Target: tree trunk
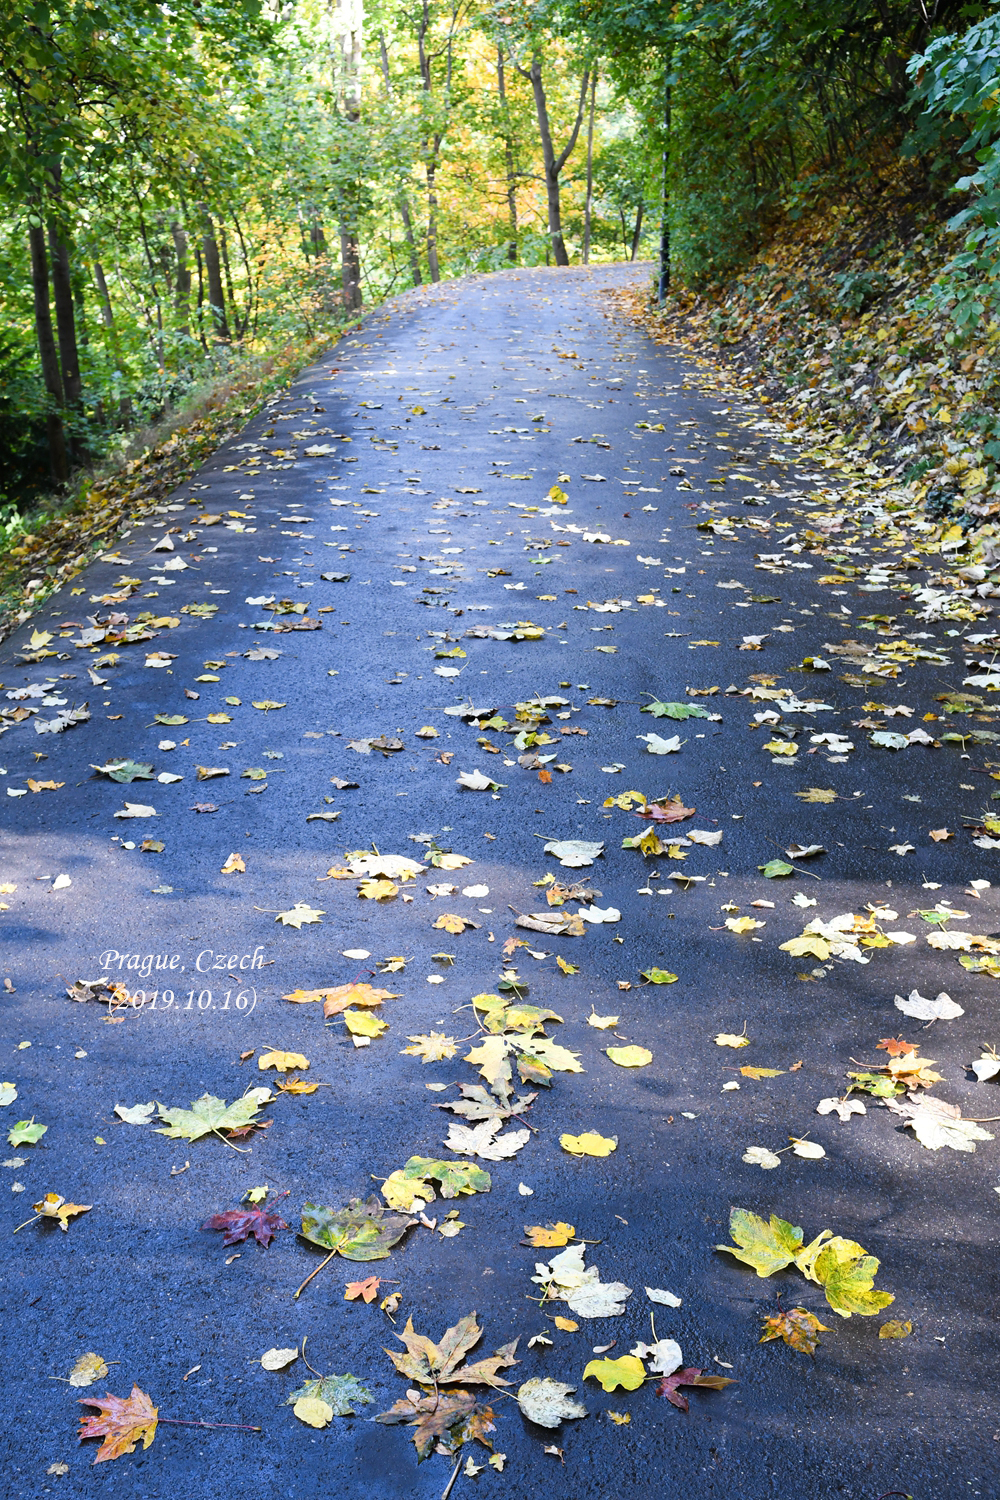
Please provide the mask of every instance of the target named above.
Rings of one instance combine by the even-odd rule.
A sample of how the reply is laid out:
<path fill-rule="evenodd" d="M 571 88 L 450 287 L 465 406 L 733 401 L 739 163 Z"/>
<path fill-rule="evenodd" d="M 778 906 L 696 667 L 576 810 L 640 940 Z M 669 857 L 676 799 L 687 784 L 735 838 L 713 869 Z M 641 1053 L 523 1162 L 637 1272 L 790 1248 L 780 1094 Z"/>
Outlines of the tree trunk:
<path fill-rule="evenodd" d="M 64 398 L 62 381 L 49 301 L 49 275 L 43 228 L 39 225 L 29 225 L 28 231 L 34 301 L 35 326 L 43 379 L 51 404 L 46 419 L 50 469 L 55 484 L 64 484 L 69 475 L 69 459 L 61 409 Z"/>
<path fill-rule="evenodd" d="M 225 283 L 228 296 L 230 311 L 234 322 L 238 327 L 239 317 L 228 254 L 228 242 L 225 227 L 220 228 L 219 241 L 222 264 L 225 276 Z"/>
<path fill-rule="evenodd" d="M 66 240 L 60 235 L 54 223 L 50 222 L 48 228 L 48 240 L 50 256 L 50 268 L 56 317 L 56 324 L 64 400 L 68 407 L 79 408 L 82 398 L 82 381 L 80 373 L 73 291 L 69 251 Z"/>
<path fill-rule="evenodd" d="M 548 215 L 549 236 L 556 266 L 569 266 L 569 259 L 562 234 L 559 174 L 576 144 L 582 120 L 590 78 L 589 67 L 585 68 L 575 120 L 568 143 L 557 157 L 554 148 L 542 74 L 541 58 L 536 55 L 527 74 L 532 86 L 542 148 Z"/>
<path fill-rule="evenodd" d="M 230 337 L 222 279 L 222 272 L 219 248 L 212 219 L 207 209 L 203 209 L 203 225 L 202 248 L 209 301 L 216 338 L 219 342 L 229 342 Z"/>
<path fill-rule="evenodd" d="M 507 199 L 511 238 L 508 244 L 507 259 L 515 265 L 518 259 L 518 236 L 517 177 L 513 135 L 511 130 L 506 85 L 504 57 L 502 47 L 497 43 L 497 70 L 498 92 L 502 111 L 507 189 Z"/>
<path fill-rule="evenodd" d="M 102 264 L 96 259 L 93 263 L 95 285 L 97 289 L 101 319 L 106 331 L 108 343 L 118 372 L 124 377 L 126 373 L 115 323 L 114 314 L 104 271 Z M 129 427 L 134 419 L 131 398 L 124 394 L 119 397 L 119 419 L 123 427 Z"/>
<path fill-rule="evenodd" d="M 427 230 L 427 253 L 429 273 L 433 283 L 440 282 L 440 270 L 437 240 L 437 223 L 438 201 L 436 186 L 436 161 L 428 161 L 426 167 L 428 213 Z"/>
<path fill-rule="evenodd" d="M 177 221 L 173 221 L 170 226 L 175 252 L 176 268 L 174 280 L 174 293 L 175 309 L 180 320 L 180 331 L 186 336 L 190 336 L 189 320 L 191 287 L 191 273 L 188 255 L 188 237 L 186 232 Z"/>
<path fill-rule="evenodd" d="M 341 117 L 350 131 L 360 124 L 362 99 L 360 75 L 363 45 L 363 6 L 356 3 L 345 5 L 343 0 L 336 0 L 336 9 L 345 9 L 346 13 L 336 38 L 339 57 L 339 74 L 334 81 L 339 100 Z M 345 185 L 340 194 L 339 230 L 341 249 L 341 271 L 345 309 L 353 314 L 362 308 L 361 261 L 358 229 L 360 202 L 359 184 L 356 178 Z"/>
<path fill-rule="evenodd" d="M 637 208 L 635 224 L 631 247 L 630 260 L 634 262 L 636 259 L 641 235 L 644 213 L 644 203 L 641 198 Z"/>
<path fill-rule="evenodd" d="M 413 285 L 422 286 L 422 276 L 414 232 L 411 212 L 407 194 L 402 190 L 396 199 L 404 229 L 404 236 L 406 241 Z M 385 40 L 384 31 L 379 31 L 380 58 L 386 98 L 393 99 L 393 94 L 387 46 Z"/>
<path fill-rule="evenodd" d="M 586 193 L 584 227 L 583 263 L 589 265 L 592 225 L 593 187 L 593 150 L 596 88 L 597 84 L 597 72 L 596 67 L 591 82 L 587 142 Z"/>

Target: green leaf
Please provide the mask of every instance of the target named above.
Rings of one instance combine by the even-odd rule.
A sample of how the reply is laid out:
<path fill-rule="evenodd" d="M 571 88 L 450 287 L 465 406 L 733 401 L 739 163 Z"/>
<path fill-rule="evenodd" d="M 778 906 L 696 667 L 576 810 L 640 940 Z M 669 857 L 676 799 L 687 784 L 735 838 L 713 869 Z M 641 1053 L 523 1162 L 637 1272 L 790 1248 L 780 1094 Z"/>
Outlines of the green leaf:
<path fill-rule="evenodd" d="M 388 1258 L 390 1250 L 415 1221 L 405 1214 L 392 1213 L 385 1209 L 374 1195 L 366 1201 L 351 1199 L 346 1208 L 338 1209 L 307 1203 L 303 1205 L 301 1236 L 310 1242 L 328 1251 L 335 1251 L 351 1261 L 367 1261 Z"/>
<path fill-rule="evenodd" d="M 331 1374 L 305 1383 L 290 1394 L 284 1404 L 294 1405 L 299 1399 L 317 1399 L 327 1402 L 336 1416 L 356 1416 L 356 1406 L 371 1403 L 374 1399 L 367 1389 L 352 1374 L 338 1375 Z"/>
<path fill-rule="evenodd" d="M 791 864 L 784 860 L 776 858 L 769 861 L 758 868 L 766 878 L 773 878 L 793 874 L 794 868 Z"/>
<path fill-rule="evenodd" d="M 46 1132 L 48 1128 L 45 1124 L 36 1123 L 33 1116 L 30 1120 L 17 1122 L 10 1130 L 7 1138 L 10 1145 L 15 1146 L 37 1143 Z"/>
<path fill-rule="evenodd" d="M 159 1118 L 167 1122 L 166 1127 L 157 1131 L 171 1138 L 195 1141 L 213 1132 L 236 1128 L 257 1122 L 255 1118 L 263 1105 L 270 1101 L 271 1091 L 266 1088 L 256 1088 L 227 1106 L 224 1100 L 206 1093 L 200 1099 L 193 1101 L 190 1109 L 168 1109 L 158 1103 Z"/>
<path fill-rule="evenodd" d="M 803 1247 L 802 1229 L 772 1214 L 769 1222 L 748 1210 L 733 1208 L 730 1215 L 730 1232 L 738 1248 L 730 1245 L 715 1245 L 716 1250 L 724 1251 L 754 1268 L 759 1278 L 765 1278 L 792 1263 Z"/>
<path fill-rule="evenodd" d="M 636 1390 L 643 1384 L 645 1377 L 645 1369 L 641 1360 L 633 1355 L 625 1355 L 617 1359 L 597 1359 L 589 1361 L 583 1372 L 584 1379 L 592 1376 L 597 1379 L 606 1392 L 611 1392 L 619 1386 L 627 1390 Z"/>
<path fill-rule="evenodd" d="M 158 724 L 170 727 L 176 727 L 189 723 L 187 716 L 176 714 L 172 715 L 158 714 L 154 718 L 154 722 Z"/>
<path fill-rule="evenodd" d="M 675 720 L 682 721 L 692 718 L 710 718 L 709 712 L 699 706 L 681 702 L 654 701 L 642 707 L 641 711 L 646 712 L 657 718 L 665 717 Z"/>
<path fill-rule="evenodd" d="M 137 779 L 152 779 L 154 774 L 152 764 L 137 762 L 131 759 L 122 759 L 118 760 L 110 760 L 101 766 L 92 764 L 90 768 L 101 774 L 106 775 L 115 782 L 124 783 L 129 783 Z"/>
<path fill-rule="evenodd" d="M 641 977 L 650 983 L 655 984 L 670 984 L 678 981 L 678 976 L 671 972 L 657 967 L 653 967 L 646 971 L 641 971 Z"/>
<path fill-rule="evenodd" d="M 489 1173 L 472 1163 L 412 1156 L 405 1164 L 386 1179 L 382 1189 L 383 1196 L 391 1208 L 407 1210 L 411 1208 L 415 1198 L 426 1204 L 435 1200 L 437 1190 L 430 1184 L 437 1182 L 442 1199 L 491 1191 L 491 1178 Z"/>
<path fill-rule="evenodd" d="M 849 1247 L 853 1251 L 860 1251 L 861 1247 L 852 1242 L 835 1239 L 821 1249 L 814 1263 L 814 1279 L 823 1285 L 827 1300 L 832 1309 L 845 1319 L 855 1314 L 872 1317 L 895 1300 L 893 1295 L 874 1288 L 874 1280 L 880 1264 L 876 1257 L 866 1254 L 847 1254 L 843 1247 Z"/>

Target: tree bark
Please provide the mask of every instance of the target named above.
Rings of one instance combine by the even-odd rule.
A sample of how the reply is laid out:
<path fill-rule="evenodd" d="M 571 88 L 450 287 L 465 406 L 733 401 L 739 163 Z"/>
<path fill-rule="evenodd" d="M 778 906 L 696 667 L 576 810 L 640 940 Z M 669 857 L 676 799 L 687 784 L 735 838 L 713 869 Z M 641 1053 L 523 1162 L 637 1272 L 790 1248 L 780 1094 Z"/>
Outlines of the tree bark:
<path fill-rule="evenodd" d="M 209 301 L 216 338 L 219 342 L 230 342 L 230 337 L 222 279 L 221 259 L 213 222 L 207 208 L 203 208 L 203 223 L 202 246 Z"/>
<path fill-rule="evenodd" d="M 636 260 L 640 239 L 643 221 L 644 211 L 644 201 L 640 199 L 637 209 L 634 231 L 631 246 L 630 260 L 633 262 Z"/>
<path fill-rule="evenodd" d="M 586 194 L 585 207 L 583 254 L 583 264 L 589 264 L 592 226 L 593 184 L 593 150 L 596 88 L 597 84 L 597 72 L 596 67 L 591 82 L 587 140 Z"/>
<path fill-rule="evenodd" d="M 68 407 L 80 407 L 82 396 L 82 380 L 80 371 L 69 247 L 51 220 L 48 227 L 48 239 L 50 258 L 50 268 L 55 308 L 59 358 L 61 369 L 64 402 Z"/>
<path fill-rule="evenodd" d="M 568 141 L 561 153 L 555 154 L 542 74 L 541 58 L 536 54 L 526 75 L 530 80 L 533 92 L 543 156 L 544 176 L 547 200 L 549 235 L 556 266 L 569 266 L 569 260 L 562 233 L 559 175 L 576 144 L 582 120 L 590 78 L 589 67 L 585 68 L 574 124 Z"/>
<path fill-rule="evenodd" d="M 174 245 L 176 265 L 174 280 L 174 293 L 175 309 L 180 320 L 180 331 L 186 336 L 190 336 L 190 322 L 191 271 L 188 256 L 189 245 L 187 233 L 177 221 L 172 221 L 170 228 Z"/>
<path fill-rule="evenodd" d="M 497 49 L 497 71 L 498 91 L 502 112 L 507 188 L 507 199 L 511 238 L 508 244 L 507 259 L 515 265 L 518 259 L 518 237 L 517 176 L 514 151 L 514 142 L 510 122 L 506 85 L 504 56 L 502 48 L 498 42 Z"/>
<path fill-rule="evenodd" d="M 114 314 L 104 270 L 100 261 L 96 260 L 93 262 L 94 280 L 98 295 L 98 302 L 100 313 L 116 368 L 121 376 L 125 376 L 126 372 L 115 322 Z M 129 427 L 134 419 L 131 398 L 124 394 L 119 397 L 119 417 L 122 427 Z"/>
<path fill-rule="evenodd" d="M 53 482 L 63 485 L 69 476 L 69 458 L 61 409 L 64 397 L 58 354 L 52 322 L 49 298 L 49 278 L 44 229 L 39 225 L 29 225 L 28 232 L 34 302 L 35 327 L 43 380 L 51 403 L 46 419 L 50 469 Z"/>

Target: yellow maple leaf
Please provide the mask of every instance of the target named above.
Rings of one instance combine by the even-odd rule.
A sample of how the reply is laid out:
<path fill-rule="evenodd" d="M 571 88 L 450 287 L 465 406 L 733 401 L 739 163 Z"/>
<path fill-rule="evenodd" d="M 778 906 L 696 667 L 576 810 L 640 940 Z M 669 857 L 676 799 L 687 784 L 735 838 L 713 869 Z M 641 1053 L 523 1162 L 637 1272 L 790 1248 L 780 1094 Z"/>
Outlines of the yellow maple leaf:
<path fill-rule="evenodd" d="M 460 934 L 464 932 L 467 924 L 464 918 L 454 914 L 444 913 L 431 925 L 436 929 L 444 930 L 452 934 Z"/>
<path fill-rule="evenodd" d="M 258 1066 L 261 1071 L 273 1067 L 278 1071 L 286 1073 L 297 1069 L 306 1070 L 311 1066 L 309 1060 L 301 1054 L 276 1050 L 267 1051 L 258 1057 Z"/>
<path fill-rule="evenodd" d="M 745 916 L 737 918 L 727 918 L 725 924 L 728 929 L 738 934 L 746 933 L 764 927 L 766 923 Z"/>
<path fill-rule="evenodd" d="M 574 1226 L 563 1221 L 543 1226 L 525 1226 L 525 1234 L 531 1247 L 536 1248 L 556 1248 L 565 1246 L 575 1237 L 576 1231 Z"/>
<path fill-rule="evenodd" d="M 617 1137 L 607 1138 L 593 1132 L 584 1132 L 577 1136 L 563 1133 L 560 1137 L 560 1144 L 568 1153 L 576 1155 L 587 1155 L 597 1157 L 606 1157 L 617 1148 Z"/>
<path fill-rule="evenodd" d="M 391 899 L 398 894 L 398 887 L 393 881 L 382 878 L 369 878 L 361 881 L 358 890 L 359 897 L 368 899 L 381 900 Z"/>

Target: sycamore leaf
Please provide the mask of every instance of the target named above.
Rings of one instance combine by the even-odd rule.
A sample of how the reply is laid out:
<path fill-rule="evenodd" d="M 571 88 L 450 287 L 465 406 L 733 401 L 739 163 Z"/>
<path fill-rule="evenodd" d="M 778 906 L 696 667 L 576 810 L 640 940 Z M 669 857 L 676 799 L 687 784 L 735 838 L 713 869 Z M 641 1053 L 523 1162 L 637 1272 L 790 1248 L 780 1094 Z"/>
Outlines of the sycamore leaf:
<path fill-rule="evenodd" d="M 604 1390 L 609 1393 L 619 1387 L 628 1390 L 637 1390 L 645 1381 L 645 1369 L 641 1360 L 633 1355 L 627 1354 L 615 1360 L 605 1359 L 590 1360 L 583 1371 L 584 1380 L 590 1376 L 598 1380 Z"/>
<path fill-rule="evenodd" d="M 766 1278 L 793 1262 L 803 1247 L 802 1230 L 772 1214 L 769 1223 L 751 1211 L 733 1207 L 730 1214 L 730 1232 L 737 1245 L 715 1245 L 716 1249 L 731 1254 L 737 1259 L 753 1267 L 759 1277 Z"/>
<path fill-rule="evenodd" d="M 734 1382 L 732 1378 L 704 1374 L 699 1368 L 689 1367 L 664 1377 L 656 1388 L 656 1394 L 661 1395 L 683 1412 L 689 1411 L 689 1404 L 687 1398 L 679 1393 L 679 1386 L 697 1387 L 720 1390 Z"/>
<path fill-rule="evenodd" d="M 94 1460 L 95 1465 L 134 1452 L 137 1443 L 141 1440 L 144 1449 L 149 1449 L 157 1429 L 158 1409 L 153 1406 L 150 1398 L 134 1384 L 130 1397 L 120 1398 L 108 1393 L 104 1399 L 81 1398 L 79 1403 L 96 1407 L 100 1415 L 81 1417 L 80 1441 L 97 1436 L 103 1440 Z"/>
<path fill-rule="evenodd" d="M 546 1226 L 525 1226 L 525 1233 L 529 1245 L 534 1248 L 558 1248 L 566 1245 L 575 1237 L 576 1231 L 574 1226 L 564 1222 L 560 1221 L 554 1224 L 550 1223 Z"/>
<path fill-rule="evenodd" d="M 842 1241 L 836 1238 L 823 1247 L 814 1261 L 814 1279 L 823 1285 L 827 1300 L 832 1309 L 845 1319 L 856 1313 L 862 1316 L 873 1316 L 895 1300 L 893 1295 L 874 1288 L 874 1279 L 879 1267 L 878 1258 L 865 1254 L 850 1254 L 841 1248 L 846 1245 L 853 1252 L 861 1249 L 851 1241 Z"/>
<path fill-rule="evenodd" d="M 408 1210 L 413 1209 L 418 1203 L 425 1205 L 435 1200 L 436 1190 L 432 1183 L 438 1183 L 442 1198 L 454 1198 L 462 1194 L 468 1195 L 490 1191 L 491 1181 L 489 1173 L 472 1163 L 412 1156 L 402 1167 L 391 1174 L 382 1185 L 382 1194 L 390 1208 Z"/>
<path fill-rule="evenodd" d="M 174 1139 L 183 1139 L 193 1142 L 211 1133 L 259 1123 L 256 1117 L 260 1109 L 271 1100 L 270 1089 L 261 1087 L 253 1090 L 227 1106 L 224 1100 L 206 1093 L 193 1103 L 190 1109 L 169 1109 L 158 1103 L 159 1119 L 166 1121 L 166 1127 L 156 1131 Z"/>
<path fill-rule="evenodd" d="M 405 1214 L 388 1212 L 373 1195 L 366 1202 L 353 1197 L 344 1209 L 335 1209 L 307 1202 L 303 1207 L 301 1237 L 329 1252 L 335 1251 L 349 1260 L 368 1261 L 387 1258 L 391 1249 L 416 1222 Z"/>
<path fill-rule="evenodd" d="M 477 1440 L 487 1447 L 492 1446 L 487 1435 L 495 1430 L 495 1414 L 491 1407 L 482 1403 L 469 1391 L 436 1391 L 422 1395 L 413 1389 L 389 1409 L 375 1418 L 377 1422 L 387 1425 L 405 1424 L 413 1428 L 411 1436 L 420 1462 L 434 1450 L 454 1454 L 468 1441 Z"/>
<path fill-rule="evenodd" d="M 583 1418 L 588 1414 L 588 1409 L 581 1403 L 568 1399 L 577 1387 L 549 1378 L 535 1377 L 523 1383 L 516 1392 L 516 1398 L 524 1416 L 539 1426 L 550 1429 L 558 1428 L 563 1420 Z"/>
<path fill-rule="evenodd" d="M 605 1157 L 615 1150 L 617 1145 L 617 1137 L 607 1138 L 593 1132 L 585 1132 L 577 1136 L 566 1134 L 560 1135 L 560 1146 L 571 1154 Z"/>
<path fill-rule="evenodd" d="M 318 923 L 321 917 L 326 914 L 324 910 L 314 909 L 304 902 L 297 902 L 291 909 L 277 913 L 275 921 L 300 931 L 303 924 Z"/>
<path fill-rule="evenodd" d="M 633 1045 L 622 1047 L 613 1047 L 606 1049 L 606 1054 L 610 1060 L 618 1066 L 630 1068 L 644 1067 L 652 1062 L 652 1053 L 643 1047 Z"/>
<path fill-rule="evenodd" d="M 244 1242 L 251 1234 L 262 1247 L 267 1248 L 276 1233 L 280 1230 L 289 1228 L 288 1224 L 277 1214 L 251 1204 L 210 1216 L 200 1227 L 204 1230 L 217 1230 L 224 1231 L 223 1247 Z"/>
<path fill-rule="evenodd" d="M 296 1070 L 307 1070 L 310 1066 L 309 1060 L 301 1054 L 276 1050 L 272 1050 L 261 1054 L 258 1058 L 258 1069 L 263 1070 L 273 1067 L 280 1072 L 288 1072 Z"/>
<path fill-rule="evenodd" d="M 415 1333 L 411 1317 L 403 1331 L 395 1336 L 406 1346 L 406 1353 L 386 1350 L 399 1373 L 418 1383 L 438 1387 L 449 1384 L 485 1384 L 493 1386 L 509 1386 L 511 1382 L 500 1376 L 499 1371 L 517 1363 L 514 1357 L 517 1339 L 502 1347 L 494 1355 L 470 1364 L 464 1364 L 465 1357 L 480 1339 L 482 1331 L 476 1321 L 476 1312 L 471 1312 L 446 1331 L 437 1345 L 428 1337 Z"/>
<path fill-rule="evenodd" d="M 455 1123 L 450 1126 L 448 1136 L 443 1144 L 461 1154 L 476 1155 L 486 1160 L 497 1161 L 508 1159 L 520 1151 L 530 1138 L 529 1130 L 514 1131 L 500 1135 L 496 1134 L 501 1128 L 501 1121 L 495 1117 L 472 1126 Z"/>
<path fill-rule="evenodd" d="M 449 1059 L 457 1053 L 457 1045 L 455 1039 L 433 1031 L 427 1034 L 410 1036 L 406 1039 L 413 1044 L 402 1050 L 402 1054 L 418 1056 L 423 1063 Z"/>
<path fill-rule="evenodd" d="M 306 1420 L 297 1409 L 299 1402 L 314 1401 L 325 1403 L 331 1416 L 345 1416 L 356 1415 L 355 1406 L 371 1403 L 374 1399 L 368 1391 L 352 1374 L 330 1375 L 306 1382 L 298 1389 L 290 1394 L 285 1403 L 292 1406 L 300 1420 Z"/>
<path fill-rule="evenodd" d="M 818 1333 L 822 1331 L 830 1331 L 828 1327 L 822 1324 L 814 1314 L 802 1308 L 794 1308 L 763 1320 L 763 1331 L 759 1342 L 781 1339 L 793 1349 L 813 1356 L 819 1343 Z"/>

